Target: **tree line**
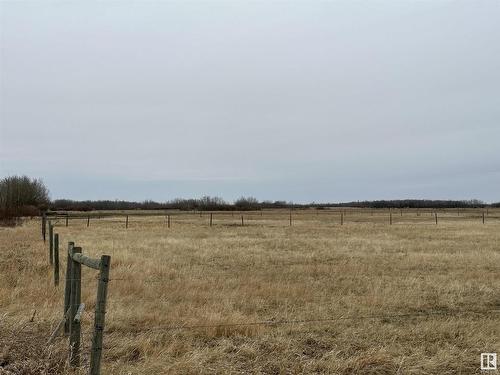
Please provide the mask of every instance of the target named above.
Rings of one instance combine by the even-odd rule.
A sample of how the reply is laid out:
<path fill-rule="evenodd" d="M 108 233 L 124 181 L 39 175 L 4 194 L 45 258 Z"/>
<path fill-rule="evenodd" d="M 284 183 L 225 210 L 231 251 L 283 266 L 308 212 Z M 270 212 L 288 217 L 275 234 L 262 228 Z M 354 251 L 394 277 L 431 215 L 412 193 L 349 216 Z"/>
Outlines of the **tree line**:
<path fill-rule="evenodd" d="M 479 200 L 438 200 L 418 199 L 361 201 L 337 203 L 319 203 L 299 204 L 279 200 L 273 201 L 260 201 L 253 197 L 242 197 L 233 202 L 229 202 L 219 197 L 206 196 L 196 199 L 183 199 L 179 198 L 164 202 L 159 202 L 148 200 L 141 202 L 118 200 L 81 200 L 59 199 L 51 201 L 49 197 L 49 191 L 42 180 L 23 176 L 11 176 L 0 179 L 0 221 L 11 220 L 16 217 L 29 216 L 35 216 L 46 210 L 84 211 L 103 210 L 163 210 L 170 209 L 206 211 L 255 210 L 278 208 L 296 209 L 307 208 L 323 209 L 338 207 L 371 208 L 438 208 L 477 208 L 489 206 L 494 207 L 500 207 L 500 202 L 489 205 Z"/>
<path fill-rule="evenodd" d="M 320 209 L 348 207 L 357 208 L 372 208 L 376 209 L 391 208 L 425 209 L 430 208 L 442 209 L 447 208 L 478 208 L 490 206 L 479 200 L 384 200 L 335 203 L 318 203 L 300 204 L 283 201 L 259 201 L 253 197 L 242 197 L 231 203 L 219 197 L 205 196 L 199 199 L 176 199 L 165 202 L 157 202 L 149 200 L 138 202 L 118 200 L 92 200 L 80 201 L 61 199 L 53 201 L 49 207 L 53 210 L 82 211 L 103 210 L 164 210 L 168 209 L 210 211 L 228 211 L 235 210 L 240 211 L 270 209 L 275 208 L 302 209 L 311 208 Z M 500 208 L 500 203 L 495 205 Z"/>
<path fill-rule="evenodd" d="M 30 178 L 26 176 L 9 176 L 0 180 L 0 222 L 11 224 L 19 217 L 26 216 L 38 216 L 42 210 L 48 209 L 50 205 L 49 192 L 42 180 Z"/>

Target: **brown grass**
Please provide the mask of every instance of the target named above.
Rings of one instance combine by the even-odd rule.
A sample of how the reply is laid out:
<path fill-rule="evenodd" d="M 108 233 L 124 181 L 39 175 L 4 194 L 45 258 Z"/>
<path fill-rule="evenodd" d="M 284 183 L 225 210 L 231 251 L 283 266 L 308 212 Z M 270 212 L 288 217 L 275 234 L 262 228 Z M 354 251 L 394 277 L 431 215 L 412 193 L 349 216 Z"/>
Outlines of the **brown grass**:
<path fill-rule="evenodd" d="M 103 368 L 103 374 L 158 374 L 162 373 L 201 374 L 224 373 L 300 374 L 307 373 L 357 374 L 479 374 L 479 353 L 500 351 L 500 313 L 473 314 L 466 311 L 500 310 L 500 218 L 493 211 L 483 226 L 478 214 L 457 218 L 453 212 L 441 213 L 440 224 L 436 226 L 430 213 L 393 215 L 395 225 L 388 226 L 388 213 L 348 212 L 343 227 L 335 213 L 295 213 L 293 227 L 288 227 L 288 212 L 245 213 L 245 227 L 238 226 L 240 215 L 215 215 L 213 228 L 208 227 L 208 219 L 195 214 L 172 215 L 172 229 L 167 228 L 163 217 L 131 217 L 129 229 L 125 231 L 123 219 L 91 220 L 91 227 L 86 229 L 86 220 L 70 221 L 70 227 L 57 226 L 61 245 L 73 240 L 88 256 L 111 255 L 111 270 Z M 39 222 L 33 220 L 18 228 L 0 228 L 0 331 L 0 373 L 69 373 L 65 362 L 67 340 L 62 338 L 49 348 L 44 345 L 48 335 L 62 315 L 63 285 L 54 288 L 48 260 L 47 245 L 40 240 Z M 85 347 L 84 363 L 88 366 L 88 353 L 95 297 L 95 270 L 84 269 L 82 299 L 87 304 L 82 328 Z M 222 325 L 265 321 L 318 320 L 328 318 L 342 318 L 334 321 L 265 325 Z M 65 252 L 61 251 L 61 274 L 64 279 Z M 207 326 L 191 329 L 180 329 L 179 326 Z"/>

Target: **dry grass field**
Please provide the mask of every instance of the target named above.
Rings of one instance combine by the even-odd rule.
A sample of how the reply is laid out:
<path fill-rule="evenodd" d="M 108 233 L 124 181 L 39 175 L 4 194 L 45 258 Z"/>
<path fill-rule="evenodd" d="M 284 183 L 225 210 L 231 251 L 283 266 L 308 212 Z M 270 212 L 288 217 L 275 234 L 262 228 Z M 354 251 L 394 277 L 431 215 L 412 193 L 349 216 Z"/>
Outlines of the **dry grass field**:
<path fill-rule="evenodd" d="M 288 212 L 284 211 L 245 214 L 243 228 L 239 214 L 216 214 L 212 228 L 208 224 L 208 215 L 173 212 L 169 230 L 164 217 L 132 216 L 126 230 L 123 217 L 92 219 L 87 229 L 86 220 L 70 220 L 68 228 L 60 220 L 57 225 L 62 250 L 72 240 L 89 256 L 111 255 L 111 268 L 104 345 L 103 374 L 465 374 L 479 373 L 480 352 L 500 352 L 500 212 L 490 211 L 483 225 L 480 212 L 440 212 L 437 226 L 431 212 L 393 212 L 394 225 L 389 225 L 389 211 L 352 211 L 346 212 L 344 225 L 340 225 L 339 213 L 294 211 L 293 226 L 289 226 Z M 54 288 L 46 243 L 41 240 L 39 220 L 32 220 L 17 228 L 0 228 L 0 374 L 54 374 L 79 373 L 67 369 L 67 338 L 60 337 L 50 347 L 44 343 L 62 316 L 64 282 Z M 82 300 L 87 305 L 82 325 L 83 363 L 87 366 L 95 303 L 96 272 L 84 267 Z M 61 276 L 63 281 L 67 255 L 61 250 Z"/>

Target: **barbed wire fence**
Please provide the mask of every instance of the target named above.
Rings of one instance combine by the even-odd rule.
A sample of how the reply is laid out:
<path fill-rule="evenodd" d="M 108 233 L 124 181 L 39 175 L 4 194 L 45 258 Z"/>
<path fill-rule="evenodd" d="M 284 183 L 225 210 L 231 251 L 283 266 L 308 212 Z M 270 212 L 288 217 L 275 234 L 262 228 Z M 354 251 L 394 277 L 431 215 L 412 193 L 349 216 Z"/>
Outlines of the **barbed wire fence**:
<path fill-rule="evenodd" d="M 389 320 L 434 317 L 438 316 L 452 318 L 464 315 L 473 315 L 497 318 L 500 313 L 500 309 L 454 309 L 452 310 L 425 310 L 409 312 L 395 312 L 380 314 L 341 315 L 307 319 L 278 319 L 247 321 L 224 322 L 205 324 L 190 324 L 183 322 L 170 322 L 166 324 L 154 326 L 147 326 L 136 332 L 154 332 L 189 331 L 208 329 L 221 329 L 239 327 L 255 327 L 259 326 L 275 328 L 286 325 L 319 325 L 341 321 L 382 320 Z M 100 363 L 102 354 L 102 336 L 104 332 L 104 325 L 105 303 L 99 302 L 99 291 L 96 303 L 95 329 L 90 358 L 90 374 L 95 375 L 100 374 Z M 53 231 L 57 223 L 69 225 L 68 216 L 62 221 L 56 217 L 53 223 L 44 216 L 42 220 L 42 232 L 45 241 L 46 220 L 48 220 L 49 232 L 49 260 L 54 269 L 54 281 L 57 286 L 59 275 L 59 261 L 54 259 L 58 254 L 59 241 L 58 234 Z M 70 326 L 68 333 L 71 337 L 71 327 L 75 322 L 75 315 L 78 315 L 78 326 L 83 316 L 90 317 L 90 312 L 84 311 L 81 302 L 77 298 L 68 303 L 65 300 L 65 313 L 63 317 L 63 323 Z M 88 278 L 107 283 L 115 281 L 135 282 L 139 281 L 145 284 L 162 283 L 171 282 L 171 276 L 159 277 L 112 277 L 100 275 L 94 278 Z M 335 263 L 337 259 L 328 259 L 308 261 L 273 263 L 258 265 L 264 267 L 287 267 L 299 265 L 305 265 L 322 266 Z M 74 329 L 75 333 L 74 338 L 70 339 L 70 363 L 76 366 L 80 365 L 80 354 L 75 350 L 83 336 L 83 331 Z M 68 263 L 75 263 L 87 265 L 91 268 L 99 269 L 101 265 L 99 261 L 75 254 L 68 249 Z M 234 265 L 229 264 L 225 265 L 218 263 L 196 263 L 191 266 L 218 267 L 218 273 L 235 272 Z M 70 291 L 73 292 L 72 285 L 81 283 L 83 279 L 79 276 L 74 278 L 73 266 L 68 266 L 65 280 L 66 285 L 70 285 Z M 255 271 L 256 263 L 240 266 L 240 268 Z M 99 351 L 97 369 L 93 358 L 95 350 Z M 101 324 L 96 317 L 100 307 L 102 317 Z M 53 339 L 61 327 L 58 326 L 49 340 Z M 171 219 L 168 218 L 167 226 L 171 226 Z M 100 337 L 100 341 L 95 339 L 96 332 Z M 74 294 L 70 294 L 70 299 L 74 298 Z M 78 335 L 78 344 L 74 341 Z M 130 222 L 127 217 L 127 228 Z M 158 220 L 150 223 L 158 224 Z M 142 220 L 137 222 L 143 223 L 147 221 Z M 481 220 L 484 224 L 484 214 Z M 134 332 L 134 327 L 129 329 Z M 75 248 L 74 244 L 69 247 Z M 122 224 L 122 221 L 115 221 Z M 220 267 L 227 267 L 221 270 Z M 466 217 L 462 213 L 462 218 Z M 344 215 L 341 220 L 345 220 Z"/>

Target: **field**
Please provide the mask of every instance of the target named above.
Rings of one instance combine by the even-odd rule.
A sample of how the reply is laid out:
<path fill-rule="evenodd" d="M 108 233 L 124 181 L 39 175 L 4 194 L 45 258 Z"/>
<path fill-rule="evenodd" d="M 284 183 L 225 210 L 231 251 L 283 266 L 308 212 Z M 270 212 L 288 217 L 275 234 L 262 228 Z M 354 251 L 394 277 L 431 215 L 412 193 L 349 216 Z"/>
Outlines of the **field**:
<path fill-rule="evenodd" d="M 290 227 L 288 210 L 245 213 L 242 227 L 240 213 L 215 213 L 211 227 L 208 213 L 171 212 L 171 227 L 167 228 L 166 217 L 131 212 L 127 230 L 124 216 L 107 216 L 91 219 L 88 228 L 86 218 L 57 221 L 55 232 L 59 233 L 61 246 L 61 276 L 64 281 L 67 242 L 72 240 L 89 256 L 111 255 L 111 268 L 104 345 L 103 374 L 302 374 L 317 373 L 342 374 L 479 374 L 479 357 L 481 352 L 500 352 L 500 211 L 489 210 L 483 225 L 481 211 L 438 211 L 438 225 L 432 211 L 398 210 L 393 212 L 391 226 L 388 210 L 351 210 L 346 211 L 341 226 L 339 211 L 294 211 Z M 34 219 L 17 228 L 0 228 L 0 374 L 51 374 L 74 373 L 67 368 L 67 339 L 61 336 L 49 347 L 45 343 L 63 313 L 64 282 L 54 287 L 47 246 L 41 239 L 40 221 Z M 82 324 L 83 362 L 87 367 L 95 303 L 96 271 L 84 269 L 82 299 L 86 306 Z"/>

